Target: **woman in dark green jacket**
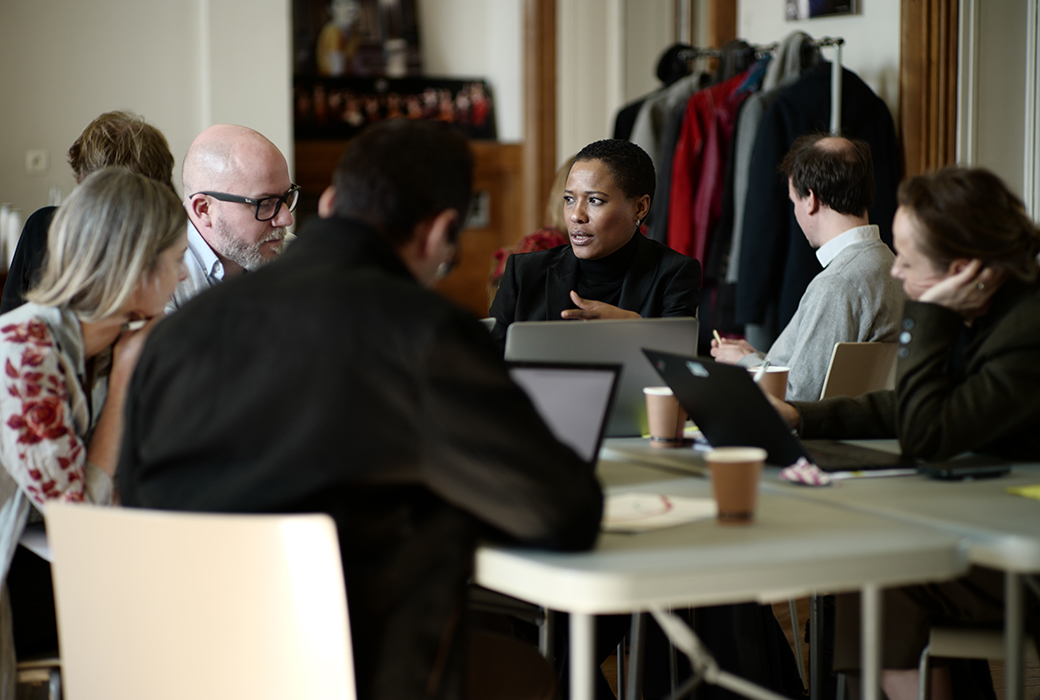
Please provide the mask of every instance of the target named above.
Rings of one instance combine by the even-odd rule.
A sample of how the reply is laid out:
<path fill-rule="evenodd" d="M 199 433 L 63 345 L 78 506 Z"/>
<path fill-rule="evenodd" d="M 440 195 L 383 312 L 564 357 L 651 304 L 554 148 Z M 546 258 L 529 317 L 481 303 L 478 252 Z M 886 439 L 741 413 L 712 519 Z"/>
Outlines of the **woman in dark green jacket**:
<path fill-rule="evenodd" d="M 912 178 L 900 186 L 893 231 L 897 257 L 891 275 L 902 282 L 907 297 L 899 342 L 896 390 L 870 393 L 862 397 L 777 405 L 778 410 L 803 437 L 851 438 L 898 437 L 903 454 L 936 461 L 967 451 L 1033 461 L 1040 460 L 1040 288 L 1038 284 L 1040 233 L 1020 201 L 999 178 L 986 170 L 950 168 Z M 973 568 L 965 578 L 948 584 L 909 587 L 886 591 L 883 604 L 882 687 L 891 700 L 918 696 L 917 663 L 932 625 L 952 621 L 1000 624 L 1003 616 L 1003 574 L 989 569 Z M 838 596 L 836 619 L 835 670 L 858 667 L 858 596 Z M 933 699 L 952 696 L 949 668 L 933 669 Z"/>

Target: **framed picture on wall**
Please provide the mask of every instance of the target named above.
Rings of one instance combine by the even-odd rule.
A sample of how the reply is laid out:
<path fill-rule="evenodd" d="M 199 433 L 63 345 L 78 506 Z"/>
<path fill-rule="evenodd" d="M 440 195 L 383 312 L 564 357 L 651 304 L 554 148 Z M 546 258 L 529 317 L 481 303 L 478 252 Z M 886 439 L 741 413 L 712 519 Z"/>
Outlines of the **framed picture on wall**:
<path fill-rule="evenodd" d="M 801 20 L 826 16 L 856 14 L 856 0 L 786 0 L 786 21 Z"/>
<path fill-rule="evenodd" d="M 444 121 L 456 125 L 472 139 L 495 139 L 497 135 L 495 123 L 494 102 L 490 89 L 485 80 L 443 79 L 426 77 L 392 78 L 333 77 L 325 78 L 296 76 L 294 88 L 294 108 L 295 138 L 299 140 L 326 139 L 349 139 L 366 126 L 385 119 L 400 118 Z"/>
<path fill-rule="evenodd" d="M 294 71 L 297 76 L 324 77 L 358 76 L 371 77 L 383 76 L 400 77 L 422 73 L 416 0 L 293 0 L 293 33 Z"/>

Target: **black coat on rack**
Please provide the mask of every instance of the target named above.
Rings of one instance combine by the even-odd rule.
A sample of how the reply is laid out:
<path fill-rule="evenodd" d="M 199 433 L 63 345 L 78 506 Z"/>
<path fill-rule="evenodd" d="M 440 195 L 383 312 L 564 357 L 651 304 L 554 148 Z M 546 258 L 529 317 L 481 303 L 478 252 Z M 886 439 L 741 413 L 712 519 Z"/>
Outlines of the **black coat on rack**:
<path fill-rule="evenodd" d="M 761 120 L 752 156 L 740 259 L 740 280 L 736 290 L 736 319 L 738 323 L 762 323 L 770 306 L 776 304 L 778 328 L 782 329 L 792 317 L 809 282 L 822 269 L 797 222 L 788 195 L 788 182 L 777 170 L 780 163 L 798 135 L 829 131 L 831 100 L 831 62 L 820 62 L 793 84 L 782 89 Z M 870 222 L 879 226 L 881 238 L 891 247 L 891 226 L 896 207 L 896 191 L 901 177 L 901 163 L 893 120 L 886 104 L 854 73 L 846 69 L 843 73 L 841 135 L 866 141 L 871 148 L 876 180 L 875 204 L 869 210 Z"/>

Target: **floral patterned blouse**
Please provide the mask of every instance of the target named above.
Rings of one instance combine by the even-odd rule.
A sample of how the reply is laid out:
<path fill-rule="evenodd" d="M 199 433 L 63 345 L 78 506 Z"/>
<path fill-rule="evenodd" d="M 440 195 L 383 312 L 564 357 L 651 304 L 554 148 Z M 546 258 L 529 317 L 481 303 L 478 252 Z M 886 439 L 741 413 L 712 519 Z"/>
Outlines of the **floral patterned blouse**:
<path fill-rule="evenodd" d="M 86 370 L 82 333 L 77 317 L 65 310 L 28 303 L 0 317 L 0 470 L 0 581 L 4 581 L 19 540 L 34 506 L 42 512 L 48 500 L 85 501 L 106 504 L 112 500 L 112 480 L 99 468 L 86 462 L 87 442 L 107 393 L 107 380 L 95 381 L 89 398 L 83 386 Z M 14 659 L 9 606 L 5 598 L 0 608 L 0 698 L 13 697 Z"/>

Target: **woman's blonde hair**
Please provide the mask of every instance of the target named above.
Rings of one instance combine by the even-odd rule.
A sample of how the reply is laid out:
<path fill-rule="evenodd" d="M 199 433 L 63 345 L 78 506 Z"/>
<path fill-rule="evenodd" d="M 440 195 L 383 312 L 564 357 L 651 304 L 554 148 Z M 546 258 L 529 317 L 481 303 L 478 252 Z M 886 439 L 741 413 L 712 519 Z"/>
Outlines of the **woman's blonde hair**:
<path fill-rule="evenodd" d="M 83 321 L 94 322 L 117 314 L 123 309 L 138 283 L 149 273 L 154 272 L 160 254 L 172 245 L 185 233 L 187 214 L 173 190 L 163 184 L 119 167 L 108 167 L 89 175 L 57 211 L 48 231 L 48 249 L 40 280 L 26 296 L 29 301 L 46 306 L 66 306 Z"/>

